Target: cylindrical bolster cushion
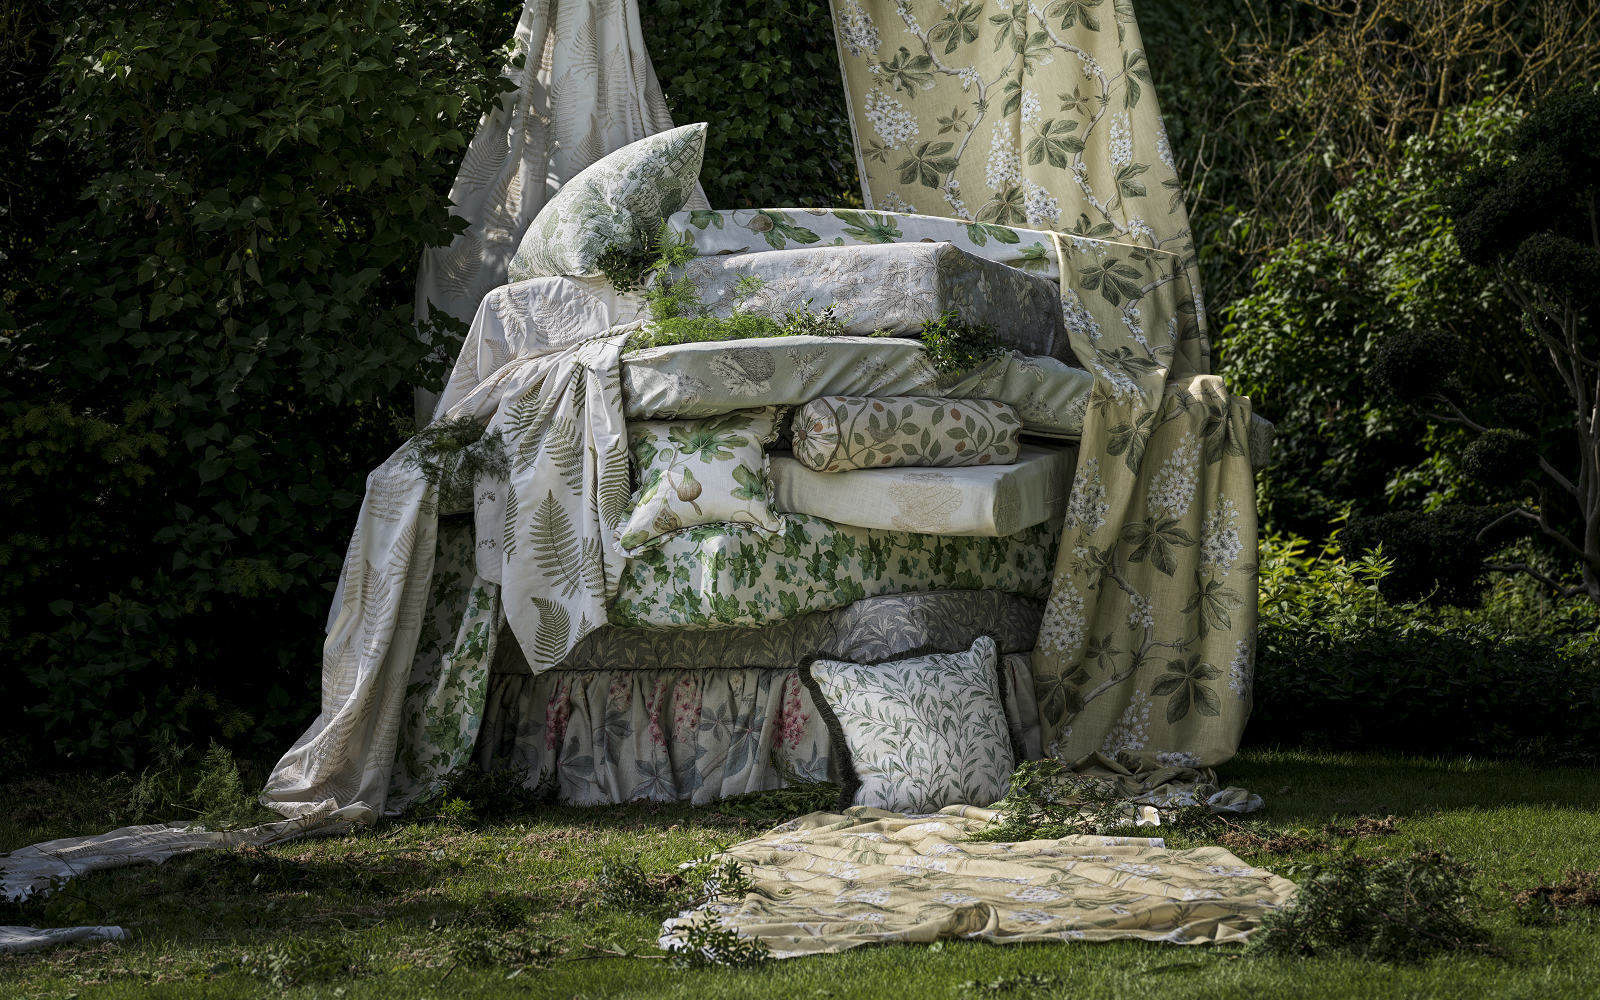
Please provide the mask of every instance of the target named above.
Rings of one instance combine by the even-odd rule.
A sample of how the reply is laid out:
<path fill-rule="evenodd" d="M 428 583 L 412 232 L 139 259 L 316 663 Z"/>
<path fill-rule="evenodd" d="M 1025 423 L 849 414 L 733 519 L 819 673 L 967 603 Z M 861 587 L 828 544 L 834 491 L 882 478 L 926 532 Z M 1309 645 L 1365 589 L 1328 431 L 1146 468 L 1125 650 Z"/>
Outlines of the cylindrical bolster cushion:
<path fill-rule="evenodd" d="M 807 402 L 793 419 L 793 452 L 796 459 L 813 471 L 830 472 L 898 466 L 944 467 L 1015 464 L 1019 455 L 1018 436 L 1021 425 L 1013 406 L 988 399 L 948 399 L 916 396 L 874 397 L 826 396 Z"/>

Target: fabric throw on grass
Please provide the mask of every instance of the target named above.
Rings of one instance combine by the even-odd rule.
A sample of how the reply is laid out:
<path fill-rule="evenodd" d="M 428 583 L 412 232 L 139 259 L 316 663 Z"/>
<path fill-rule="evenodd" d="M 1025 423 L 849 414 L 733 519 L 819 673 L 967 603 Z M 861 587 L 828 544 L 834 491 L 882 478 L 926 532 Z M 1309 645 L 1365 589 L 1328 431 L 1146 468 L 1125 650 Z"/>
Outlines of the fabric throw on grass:
<path fill-rule="evenodd" d="M 0 927 L 0 953 L 18 953 L 34 951 L 62 944 L 76 942 L 118 941 L 127 939 L 131 936 L 126 929 L 116 926 L 81 926 L 40 929 L 32 927 L 4 925 Z"/>
<path fill-rule="evenodd" d="M 681 950 L 694 925 L 710 922 L 766 944 L 775 959 L 844 951 L 861 945 L 892 942 L 929 943 L 942 938 L 980 939 L 998 943 L 1130 939 L 1180 944 L 1244 942 L 1265 916 L 1288 904 L 1296 890 L 1293 882 L 1247 864 L 1220 846 L 1169 852 L 1161 839 L 1087 835 L 1012 843 L 966 842 L 998 815 L 994 810 L 952 805 L 935 814 L 908 815 L 855 806 L 840 814 L 812 813 L 728 849 L 717 859 L 740 861 L 753 887 L 740 902 L 713 903 L 664 922 L 660 942 L 664 949 Z"/>

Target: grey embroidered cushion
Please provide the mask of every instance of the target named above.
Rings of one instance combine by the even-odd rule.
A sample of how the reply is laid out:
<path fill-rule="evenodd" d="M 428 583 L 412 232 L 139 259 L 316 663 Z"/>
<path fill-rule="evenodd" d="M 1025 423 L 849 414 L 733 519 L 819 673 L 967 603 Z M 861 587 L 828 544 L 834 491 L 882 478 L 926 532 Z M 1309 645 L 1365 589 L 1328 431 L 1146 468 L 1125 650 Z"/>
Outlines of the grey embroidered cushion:
<path fill-rule="evenodd" d="M 953 804 L 990 805 L 1005 796 L 1016 762 L 994 639 L 981 635 L 966 652 L 918 655 L 872 666 L 823 658 L 812 662 L 800 672 L 833 736 L 845 794 L 854 804 L 901 812 L 931 812 Z"/>
<path fill-rule="evenodd" d="M 945 467 L 1016 463 L 1019 454 L 1018 435 L 1022 426 L 1014 407 L 993 399 L 952 399 L 920 396 L 874 397 L 829 396 L 811 400 L 796 414 L 793 424 L 793 456 L 808 468 L 820 472 L 841 472 L 856 469 L 902 466 Z"/>
<path fill-rule="evenodd" d="M 707 124 L 697 122 L 644 138 L 607 155 L 569 180 L 537 215 L 524 234 L 507 272 L 511 283 L 538 276 L 590 276 L 599 274 L 598 260 L 608 247 L 619 242 L 630 242 L 659 228 L 665 217 L 679 210 L 693 191 L 701 168 Z"/>
<path fill-rule="evenodd" d="M 628 427 L 630 450 L 639 485 L 619 540 L 623 549 L 631 552 L 674 531 L 705 524 L 732 522 L 775 533 L 783 525 L 772 505 L 772 492 L 764 445 L 772 441 L 785 407 L 761 407 L 698 420 L 629 422 Z"/>

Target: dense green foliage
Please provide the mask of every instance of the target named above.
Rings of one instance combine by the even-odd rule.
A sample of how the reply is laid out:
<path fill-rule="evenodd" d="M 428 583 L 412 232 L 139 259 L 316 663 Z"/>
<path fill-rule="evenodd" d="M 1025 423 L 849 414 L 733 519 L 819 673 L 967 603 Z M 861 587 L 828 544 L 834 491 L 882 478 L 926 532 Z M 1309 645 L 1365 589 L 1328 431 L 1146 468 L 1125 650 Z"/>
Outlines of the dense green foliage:
<path fill-rule="evenodd" d="M 829 5 L 811 0 L 640 0 L 640 10 L 646 43 L 677 125 L 709 122 L 701 183 L 713 208 L 804 206 L 860 206 L 861 198 Z"/>
<path fill-rule="evenodd" d="M 1553 606 L 1523 577 L 1500 577 L 1487 606 L 1478 612 L 1434 611 L 1419 605 L 1386 602 L 1380 591 L 1396 568 L 1386 546 L 1357 557 L 1341 555 L 1342 532 L 1316 552 L 1302 539 L 1271 534 L 1261 541 L 1261 611 L 1254 679 L 1254 706 L 1244 739 L 1249 745 L 1322 745 L 1419 753 L 1534 756 L 1551 762 L 1593 764 L 1600 759 L 1600 617 L 1584 602 Z"/>
<path fill-rule="evenodd" d="M 33 688 L 6 679 L 6 693 L 67 753 L 114 749 L 130 763 L 143 733 L 185 728 L 225 738 L 281 739 L 303 721 L 318 655 L 317 630 L 365 474 L 405 436 L 410 384 L 434 385 L 450 358 L 431 355 L 416 337 L 410 306 L 414 267 L 423 246 L 443 244 L 464 224 L 447 216 L 444 197 L 473 123 L 504 86 L 498 49 L 513 23 L 505 5 L 343 0 L 308 6 L 239 8 L 188 0 L 110 17 L 84 11 L 63 27 L 51 80 L 62 102 L 40 125 L 40 138 L 89 168 L 82 199 L 65 194 L 72 215 L 47 232 L 34 227 L 33 285 L 11 302 L 0 361 L 0 499 L 5 503 L 0 643 Z"/>

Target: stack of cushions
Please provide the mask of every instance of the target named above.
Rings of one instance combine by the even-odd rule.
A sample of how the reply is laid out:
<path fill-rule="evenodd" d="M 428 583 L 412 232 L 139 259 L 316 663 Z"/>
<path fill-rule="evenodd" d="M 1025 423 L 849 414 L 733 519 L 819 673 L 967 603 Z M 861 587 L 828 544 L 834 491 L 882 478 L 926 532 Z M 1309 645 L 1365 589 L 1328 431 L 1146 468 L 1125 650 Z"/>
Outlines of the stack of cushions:
<path fill-rule="evenodd" d="M 980 636 L 966 652 L 920 654 L 914 650 L 891 661 L 871 665 L 819 658 L 802 665 L 800 673 L 828 729 L 841 780 L 841 810 L 853 804 L 899 812 L 928 813 L 953 804 L 989 805 L 1003 798 L 1023 749 L 1015 745 L 1005 712 L 1005 678 L 992 637 Z"/>

